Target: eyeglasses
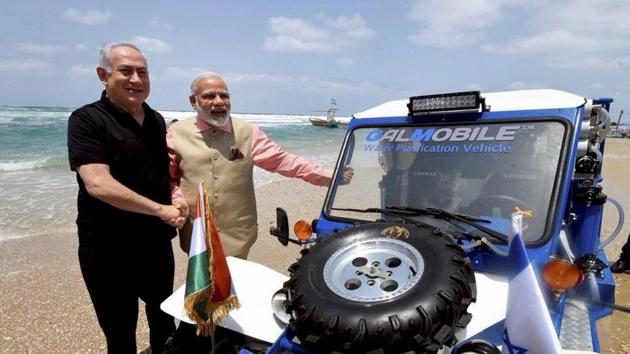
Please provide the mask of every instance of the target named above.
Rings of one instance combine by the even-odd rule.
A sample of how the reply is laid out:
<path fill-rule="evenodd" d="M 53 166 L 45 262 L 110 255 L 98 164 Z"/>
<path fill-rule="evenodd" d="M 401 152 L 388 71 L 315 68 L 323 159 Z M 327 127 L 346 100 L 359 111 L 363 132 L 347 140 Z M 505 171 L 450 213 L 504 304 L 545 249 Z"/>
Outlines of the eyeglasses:
<path fill-rule="evenodd" d="M 230 93 L 228 92 L 205 92 L 200 95 L 201 98 L 208 100 L 212 100 L 216 99 L 217 96 L 223 100 L 229 100 L 230 98 Z"/>

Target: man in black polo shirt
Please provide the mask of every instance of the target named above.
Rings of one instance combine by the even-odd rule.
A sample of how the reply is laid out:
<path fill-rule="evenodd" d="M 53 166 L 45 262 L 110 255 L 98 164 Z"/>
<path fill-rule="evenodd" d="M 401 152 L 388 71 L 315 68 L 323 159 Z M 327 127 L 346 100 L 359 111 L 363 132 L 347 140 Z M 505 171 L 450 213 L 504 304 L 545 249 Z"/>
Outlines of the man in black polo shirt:
<path fill-rule="evenodd" d="M 68 122 L 68 149 L 71 169 L 77 172 L 77 181 L 79 186 L 77 223 L 79 238 L 79 260 L 84 280 L 106 339 L 109 353 L 136 353 L 136 328 L 138 313 L 138 297 L 144 301 L 150 330 L 150 344 L 153 353 L 161 353 L 166 339 L 175 328 L 173 318 L 159 310 L 160 303 L 172 293 L 174 270 L 174 260 L 170 240 L 177 234 L 172 226 L 180 227 L 188 211 L 185 202 L 171 201 L 168 172 L 168 158 L 165 140 L 165 123 L 163 117 L 144 103 L 150 92 L 147 62 L 138 48 L 128 43 L 113 43 L 102 48 L 97 73 L 105 88 L 100 100 L 82 107 L 73 112 Z"/>

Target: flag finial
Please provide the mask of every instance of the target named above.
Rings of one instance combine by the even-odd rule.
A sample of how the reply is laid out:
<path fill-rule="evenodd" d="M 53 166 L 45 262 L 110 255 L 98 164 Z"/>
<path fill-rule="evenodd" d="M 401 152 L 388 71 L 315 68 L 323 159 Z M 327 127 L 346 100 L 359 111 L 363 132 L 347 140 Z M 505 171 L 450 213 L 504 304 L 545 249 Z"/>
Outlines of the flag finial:
<path fill-rule="evenodd" d="M 534 215 L 534 211 L 532 210 L 522 210 L 517 206 L 516 206 L 513 211 L 512 216 L 522 215 L 525 218 L 532 218 Z"/>

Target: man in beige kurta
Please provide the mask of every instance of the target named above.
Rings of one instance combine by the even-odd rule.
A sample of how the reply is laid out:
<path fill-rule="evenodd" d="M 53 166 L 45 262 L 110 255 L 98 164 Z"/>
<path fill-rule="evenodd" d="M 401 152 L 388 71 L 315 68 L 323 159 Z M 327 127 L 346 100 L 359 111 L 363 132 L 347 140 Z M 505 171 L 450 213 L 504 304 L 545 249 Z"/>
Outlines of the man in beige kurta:
<path fill-rule="evenodd" d="M 254 165 L 271 172 L 279 173 L 284 176 L 300 178 L 315 185 L 326 186 L 330 184 L 332 172 L 308 160 L 285 151 L 257 127 L 246 121 L 230 115 L 231 103 L 227 85 L 221 77 L 213 73 L 205 73 L 197 76 L 192 82 L 190 101 L 197 113 L 195 117 L 179 121 L 171 125 L 167 136 L 170 158 L 171 189 L 174 196 L 183 195 L 191 208 L 190 215 L 194 215 L 197 186 L 202 180 L 206 181 L 211 210 L 214 215 L 226 255 L 246 258 L 250 249 L 257 237 L 257 217 L 253 178 L 253 169 Z M 180 245 L 185 252 L 189 250 L 192 225 L 190 219 L 180 231 Z M 348 168 L 344 176 L 350 178 L 352 171 Z"/>

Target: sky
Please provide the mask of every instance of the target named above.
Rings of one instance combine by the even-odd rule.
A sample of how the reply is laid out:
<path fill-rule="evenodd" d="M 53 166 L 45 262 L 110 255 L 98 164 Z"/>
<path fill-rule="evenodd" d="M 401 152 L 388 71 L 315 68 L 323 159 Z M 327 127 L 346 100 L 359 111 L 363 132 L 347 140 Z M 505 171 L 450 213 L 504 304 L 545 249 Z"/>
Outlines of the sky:
<path fill-rule="evenodd" d="M 522 89 L 550 88 L 563 90 L 587 97 L 611 97 L 615 99 L 610 115 L 616 121 L 620 108 L 630 112 L 630 0 L 445 0 L 401 1 L 397 0 L 255 1 L 232 0 L 220 1 L 70 1 L 0 0 L 0 105 L 56 106 L 77 107 L 96 100 L 102 88 L 95 71 L 100 46 L 115 41 L 129 41 L 139 46 L 148 58 L 151 81 L 150 106 L 160 110 L 188 110 L 189 83 L 195 75 L 204 71 L 214 71 L 225 77 L 232 95 L 232 108 L 234 112 L 304 114 L 329 108 L 333 97 L 341 115 L 350 115 L 387 101 L 416 95 L 472 90 L 489 92 Z"/>

